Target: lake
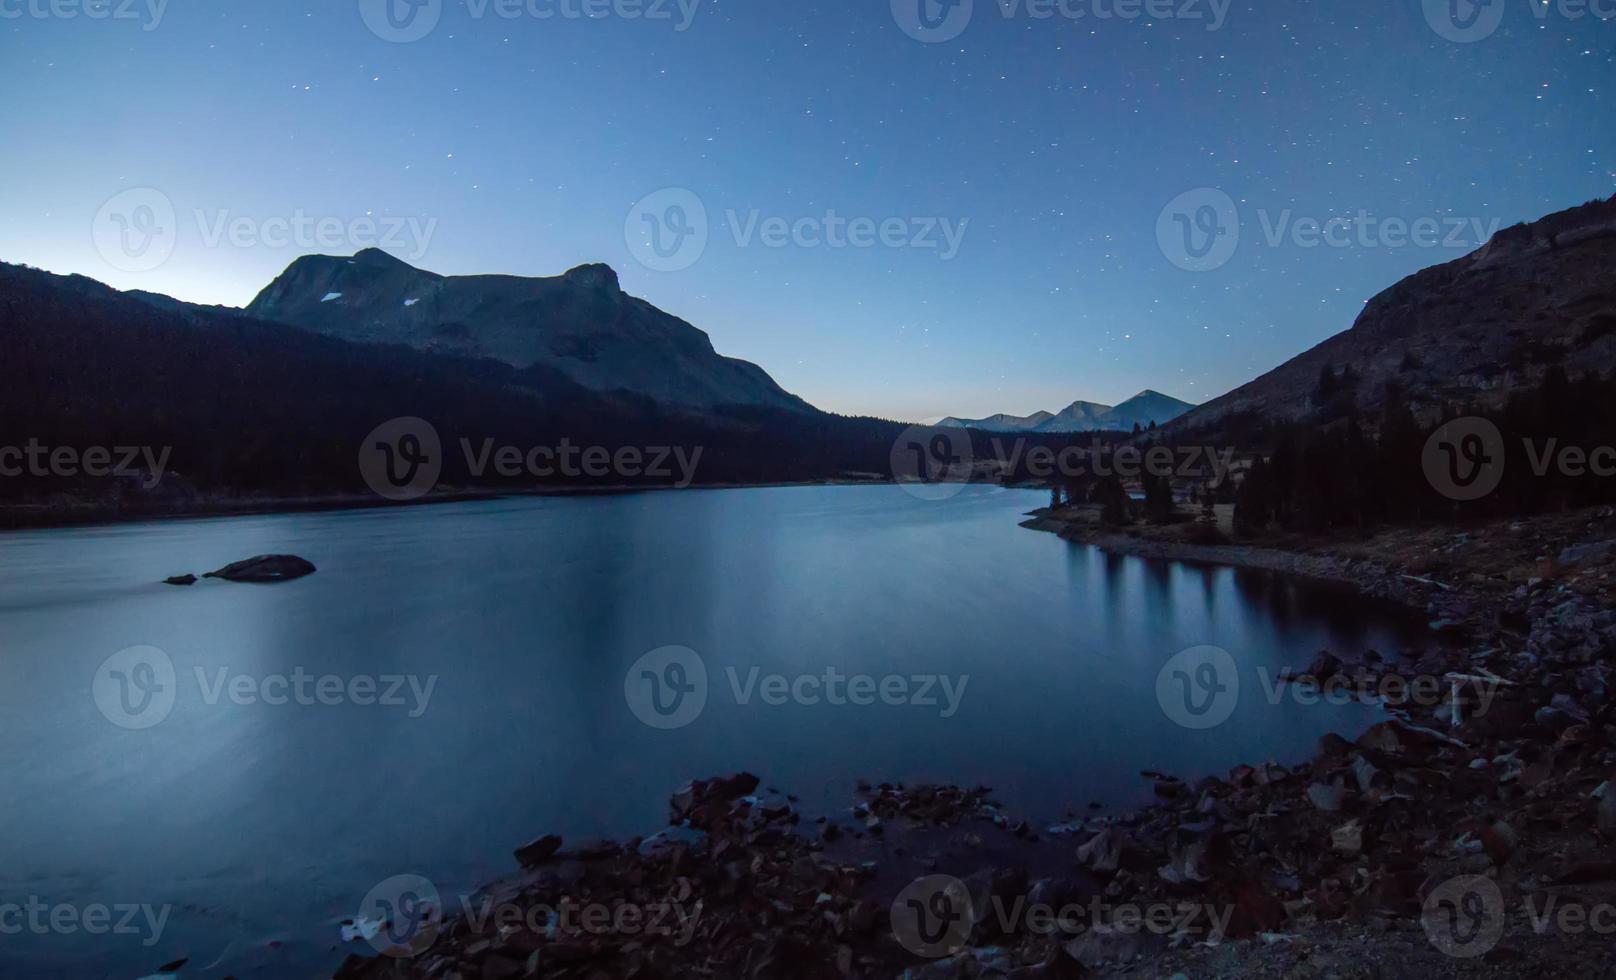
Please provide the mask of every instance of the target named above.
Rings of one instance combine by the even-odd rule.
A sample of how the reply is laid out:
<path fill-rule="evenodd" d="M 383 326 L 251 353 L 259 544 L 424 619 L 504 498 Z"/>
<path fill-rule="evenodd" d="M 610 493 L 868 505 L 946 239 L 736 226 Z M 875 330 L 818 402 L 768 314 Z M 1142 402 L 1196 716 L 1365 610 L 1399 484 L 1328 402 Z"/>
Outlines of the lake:
<path fill-rule="evenodd" d="M 0 747 L 6 759 L 0 897 L 0 974 L 138 977 L 188 955 L 187 977 L 332 968 L 346 953 L 337 932 L 373 885 L 395 874 L 424 874 L 446 895 L 513 870 L 512 847 L 541 833 L 628 837 L 665 826 L 668 795 L 687 779 L 749 768 L 820 813 L 849 806 L 855 780 L 989 784 L 1010 811 L 1048 824 L 1095 801 L 1121 807 L 1149 799 L 1142 768 L 1194 777 L 1245 762 L 1309 759 L 1321 733 L 1357 734 L 1377 717 L 1367 705 L 1302 705 L 1266 697 L 1259 672 L 1308 663 L 1319 650 L 1398 649 L 1421 640 L 1419 621 L 1346 593 L 1257 573 L 1117 557 L 1016 526 L 1048 493 L 973 487 L 950 500 L 917 500 L 895 486 L 785 488 L 518 499 L 422 507 L 145 523 L 0 534 Z M 1220 725 L 1187 727 L 1167 665 L 1181 651 L 1206 644 L 1228 650 L 1239 672 L 1238 698 Z M 313 577 L 267 587 L 207 580 L 187 589 L 158 583 L 260 553 L 298 553 L 320 566 Z M 94 929 L 93 905 L 106 905 L 112 920 Z"/>

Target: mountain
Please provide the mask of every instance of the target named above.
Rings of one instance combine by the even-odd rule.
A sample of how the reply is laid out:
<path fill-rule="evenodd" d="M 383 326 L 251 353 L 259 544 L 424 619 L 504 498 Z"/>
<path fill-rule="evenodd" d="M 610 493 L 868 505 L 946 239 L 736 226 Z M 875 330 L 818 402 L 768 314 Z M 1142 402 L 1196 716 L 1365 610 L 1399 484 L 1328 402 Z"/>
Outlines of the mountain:
<path fill-rule="evenodd" d="M 1136 424 L 1147 429 L 1153 422 L 1160 426 L 1192 409 L 1193 405 L 1152 390 L 1146 390 L 1115 407 L 1084 401 L 1076 401 L 1058 413 L 1040 412 L 1025 417 L 1003 414 L 975 420 L 949 417 L 938 422 L 940 426 L 969 428 L 989 432 L 1032 432 L 1053 434 L 1106 431 L 1131 432 Z"/>
<path fill-rule="evenodd" d="M 1047 421 L 1056 417 L 1052 413 L 1041 411 L 1029 416 L 1016 416 L 1003 413 L 977 420 L 959 419 L 952 417 L 945 418 L 938 422 L 938 426 L 970 428 L 990 432 L 1015 432 L 1030 431 Z"/>
<path fill-rule="evenodd" d="M 400 343 L 424 351 L 497 360 L 518 368 L 541 367 L 554 370 L 584 388 L 598 392 L 629 392 L 671 407 L 709 411 L 727 406 L 760 407 L 809 412 L 807 403 L 781 389 L 765 371 L 751 363 L 717 354 L 705 332 L 621 290 L 616 272 L 604 264 L 583 265 L 557 277 L 531 278 L 503 275 L 443 276 L 414 267 L 378 249 L 366 249 L 351 257 L 309 255 L 297 259 L 247 306 L 248 314 L 360 343 Z"/>
<path fill-rule="evenodd" d="M 1501 230 L 1488 245 L 1462 258 L 1415 273 L 1370 300 L 1352 327 L 1262 376 L 1182 416 L 1169 429 L 1176 436 L 1242 441 L 1238 434 L 1275 423 L 1326 422 L 1356 409 L 1371 423 L 1388 396 L 1409 406 L 1425 422 L 1451 404 L 1494 409 L 1514 394 L 1534 388 L 1551 366 L 1559 365 L 1571 376 L 1616 368 L 1616 196 Z"/>
<path fill-rule="evenodd" d="M 239 309 L 201 307 L 148 293 L 122 292 L 83 276 L 65 276 L 0 262 L 0 363 L 10 367 L 0 391 L 0 415 L 9 431 L 44 447 L 145 447 L 165 459 L 169 475 L 145 499 L 132 500 L 117 479 L 23 467 L 20 475 L 0 480 L 0 503 L 40 504 L 48 514 L 66 514 L 81 506 L 125 513 L 194 510 L 199 494 L 211 501 L 337 493 L 368 494 L 358 461 L 368 433 L 389 420 L 412 416 L 427 420 L 442 439 L 442 488 L 531 489 L 540 486 L 670 485 L 676 477 L 645 466 L 637 472 L 503 473 L 475 462 L 480 447 L 602 447 L 614 461 L 621 449 L 644 449 L 645 460 L 673 446 L 701 459 L 692 481 L 703 484 L 808 481 L 886 470 L 901 424 L 788 408 L 731 406 L 714 413 L 677 411 L 641 395 L 590 391 L 547 365 L 516 368 L 499 360 L 423 351 L 400 344 L 360 344 L 248 315 Z"/>
<path fill-rule="evenodd" d="M 1049 433 L 1064 433 L 1088 431 L 1108 431 L 1112 428 L 1107 420 L 1113 407 L 1080 400 L 1073 403 L 1036 427 L 1034 431 Z"/>
<path fill-rule="evenodd" d="M 1152 424 L 1161 426 L 1181 416 L 1194 408 L 1193 404 L 1147 389 L 1108 411 L 1102 417 L 1106 429 L 1113 431 L 1131 431 L 1135 425 L 1147 430 Z"/>

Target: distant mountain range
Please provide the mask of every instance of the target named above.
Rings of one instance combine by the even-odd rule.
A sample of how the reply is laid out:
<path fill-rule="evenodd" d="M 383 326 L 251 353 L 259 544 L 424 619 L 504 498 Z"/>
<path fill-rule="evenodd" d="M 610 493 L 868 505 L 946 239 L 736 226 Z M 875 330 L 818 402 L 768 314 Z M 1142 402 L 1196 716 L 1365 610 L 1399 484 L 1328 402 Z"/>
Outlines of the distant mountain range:
<path fill-rule="evenodd" d="M 351 257 L 310 255 L 298 258 L 245 308 L 248 314 L 354 342 L 404 344 L 422 351 L 496 360 L 518 368 L 550 368 L 591 392 L 639 394 L 667 407 L 708 411 L 727 406 L 764 407 L 809 413 L 810 405 L 783 390 L 758 365 L 717 354 L 705 332 L 621 290 L 616 272 L 604 264 L 583 265 L 556 277 L 532 278 L 507 275 L 444 276 L 418 269 L 380 250 L 368 248 Z"/>
<path fill-rule="evenodd" d="M 1088 432 L 1130 432 L 1136 427 L 1147 430 L 1152 424 L 1163 425 L 1193 409 L 1194 405 L 1152 390 L 1146 390 L 1114 407 L 1085 401 L 1076 401 L 1058 413 L 1041 411 L 1027 417 L 1001 414 L 982 419 L 945 418 L 937 424 L 946 427 L 960 427 L 989 432 L 1024 432 L 1058 434 Z"/>
<path fill-rule="evenodd" d="M 1497 408 L 1511 395 L 1535 388 L 1551 366 L 1560 366 L 1570 375 L 1616 369 L 1616 197 L 1592 202 L 1500 231 L 1486 246 L 1462 258 L 1415 273 L 1370 300 L 1352 327 L 1258 378 L 1181 416 L 1169 428 L 1170 436 L 1241 444 L 1266 427 L 1288 423 L 1327 423 L 1355 411 L 1372 427 L 1386 399 L 1408 405 L 1422 422 L 1432 421 L 1446 405 Z M 1321 398 L 1321 381 L 1327 370 L 1343 377 L 1328 398 Z"/>

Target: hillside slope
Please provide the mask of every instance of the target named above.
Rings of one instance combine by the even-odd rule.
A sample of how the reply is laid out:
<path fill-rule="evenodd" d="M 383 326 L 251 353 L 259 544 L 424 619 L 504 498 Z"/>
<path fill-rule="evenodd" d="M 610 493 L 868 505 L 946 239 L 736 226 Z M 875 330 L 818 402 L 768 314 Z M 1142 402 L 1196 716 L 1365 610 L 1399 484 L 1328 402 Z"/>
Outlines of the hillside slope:
<path fill-rule="evenodd" d="M 1168 428 L 1169 435 L 1181 438 L 1228 432 L 1253 422 L 1276 423 L 1305 420 L 1319 406 L 1320 382 L 1325 370 L 1353 372 L 1334 396 L 1372 415 L 1390 393 L 1407 402 L 1422 419 L 1436 415 L 1447 402 L 1497 407 L 1511 395 L 1536 385 L 1550 366 L 1559 364 L 1571 375 L 1616 368 L 1616 200 L 1614 196 L 1507 229 L 1474 254 L 1413 274 L 1372 299 L 1351 328 L 1248 383 L 1187 413 Z"/>

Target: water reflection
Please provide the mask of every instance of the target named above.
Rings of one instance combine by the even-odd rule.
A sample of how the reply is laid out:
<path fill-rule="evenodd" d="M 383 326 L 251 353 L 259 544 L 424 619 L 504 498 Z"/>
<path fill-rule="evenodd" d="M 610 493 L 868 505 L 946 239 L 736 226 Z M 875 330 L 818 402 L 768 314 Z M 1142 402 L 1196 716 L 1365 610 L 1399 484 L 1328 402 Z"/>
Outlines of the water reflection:
<path fill-rule="evenodd" d="M 1124 558 L 1016 527 L 1046 494 L 975 489 L 947 502 L 918 501 L 891 487 L 719 491 L 484 502 L 439 507 L 178 522 L 0 535 L 0 707 L 7 834 L 0 837 L 0 894 L 48 892 L 62 900 L 158 899 L 176 907 L 161 956 L 61 937 L 22 937 L 0 953 L 36 967 L 72 958 L 76 973 L 152 968 L 191 950 L 211 957 L 218 921 L 239 916 L 248 937 L 229 968 L 331 966 L 333 927 L 378 880 L 403 872 L 426 874 L 445 889 L 465 888 L 509 870 L 511 847 L 538 834 L 631 836 L 662 826 L 667 795 L 687 778 L 746 768 L 802 796 L 809 810 L 845 807 L 854 779 L 988 783 L 1011 810 L 1048 820 L 1095 800 L 1125 805 L 1142 799 L 1141 768 L 1200 774 L 1257 759 L 1301 760 L 1322 732 L 1365 727 L 1365 709 L 1247 702 L 1217 731 L 1192 733 L 1169 721 L 1154 698 L 1155 675 L 1176 651 L 1206 643 L 1230 649 L 1244 672 L 1306 662 L 1319 649 L 1418 642 L 1417 626 L 1351 597 L 1261 574 Z M 301 668 L 320 675 L 396 674 L 438 679 L 428 712 L 418 718 L 373 707 L 208 703 L 200 678 L 288 673 Z M 736 688 L 750 673 L 796 675 L 851 674 L 969 678 L 955 716 L 920 707 L 742 703 Z M 155 644 L 173 657 L 181 690 L 172 716 L 144 733 L 119 730 L 97 712 L 89 681 L 107 655 L 134 644 Z M 659 732 L 637 721 L 624 699 L 624 671 L 647 651 L 672 644 L 699 650 L 710 676 L 707 709 L 687 728 Z M 304 554 L 321 568 L 311 579 L 262 589 L 211 582 L 181 590 L 154 583 L 265 551 Z"/>

